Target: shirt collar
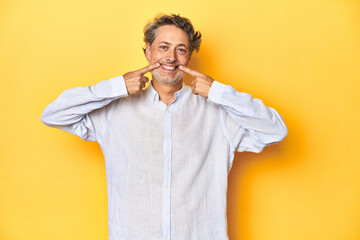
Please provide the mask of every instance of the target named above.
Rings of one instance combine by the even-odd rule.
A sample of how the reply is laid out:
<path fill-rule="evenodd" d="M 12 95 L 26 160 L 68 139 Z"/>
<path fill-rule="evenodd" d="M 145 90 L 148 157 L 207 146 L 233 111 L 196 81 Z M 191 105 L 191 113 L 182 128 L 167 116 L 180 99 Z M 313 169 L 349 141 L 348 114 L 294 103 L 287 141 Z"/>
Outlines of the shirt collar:
<path fill-rule="evenodd" d="M 153 88 L 152 83 L 152 81 L 150 81 L 148 88 L 148 95 L 153 103 L 160 101 L 159 95 L 157 91 Z M 175 92 L 175 97 L 174 101 L 175 103 L 178 99 L 183 97 L 185 92 L 185 85 L 183 81 L 182 86 L 182 87 L 179 91 Z"/>

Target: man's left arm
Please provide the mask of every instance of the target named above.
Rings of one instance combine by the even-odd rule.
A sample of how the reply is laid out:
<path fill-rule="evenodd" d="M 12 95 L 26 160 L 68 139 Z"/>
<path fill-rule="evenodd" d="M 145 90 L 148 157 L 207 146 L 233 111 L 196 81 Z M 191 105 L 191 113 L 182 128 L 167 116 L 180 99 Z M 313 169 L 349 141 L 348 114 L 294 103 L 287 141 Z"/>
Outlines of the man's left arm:
<path fill-rule="evenodd" d="M 180 67 L 180 69 L 194 77 L 191 83 L 193 94 L 197 94 L 208 98 L 208 100 L 216 104 L 220 105 L 223 111 L 222 116 L 222 123 L 224 127 L 225 133 L 231 147 L 235 151 L 246 151 L 259 152 L 267 145 L 281 141 L 287 134 L 287 128 L 281 116 L 275 109 L 265 106 L 260 99 L 252 98 L 250 94 L 238 92 L 231 86 L 220 83 L 208 76 L 185 67 Z"/>

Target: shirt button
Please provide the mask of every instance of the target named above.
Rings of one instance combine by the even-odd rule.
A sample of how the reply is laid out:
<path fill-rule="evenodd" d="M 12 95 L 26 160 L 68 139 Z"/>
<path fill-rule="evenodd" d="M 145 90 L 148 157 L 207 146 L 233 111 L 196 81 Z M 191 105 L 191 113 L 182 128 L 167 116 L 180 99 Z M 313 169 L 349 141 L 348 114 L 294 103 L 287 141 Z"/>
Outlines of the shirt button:
<path fill-rule="evenodd" d="M 167 108 L 166 112 L 170 112 L 169 108 L 168 110 Z"/>
<path fill-rule="evenodd" d="M 169 186 L 170 185 L 165 185 L 165 188 L 168 188 Z"/>
<path fill-rule="evenodd" d="M 168 163 L 171 161 L 168 159 L 165 161 Z"/>
<path fill-rule="evenodd" d="M 167 216 L 169 214 L 167 210 L 165 213 Z"/>
<path fill-rule="evenodd" d="M 166 137 L 169 137 L 169 134 L 166 134 Z"/>

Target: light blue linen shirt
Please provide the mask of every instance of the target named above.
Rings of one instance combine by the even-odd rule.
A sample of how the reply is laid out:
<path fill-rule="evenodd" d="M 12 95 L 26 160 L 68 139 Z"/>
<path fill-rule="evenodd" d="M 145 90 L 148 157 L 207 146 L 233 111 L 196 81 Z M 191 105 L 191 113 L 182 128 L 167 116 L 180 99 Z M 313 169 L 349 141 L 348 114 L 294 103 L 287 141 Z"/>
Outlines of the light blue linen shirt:
<path fill-rule="evenodd" d="M 235 151 L 245 151 L 260 152 L 265 146 L 282 140 L 287 134 L 287 129 L 280 115 L 273 109 L 264 105 L 261 100 L 252 98 L 249 94 L 235 91 L 232 87 L 214 81 L 207 98 L 192 94 L 190 87 L 183 85 L 182 89 L 175 93 L 175 100 L 167 107 L 160 99 L 150 83 L 148 88 L 137 95 L 128 95 L 123 77 L 119 76 L 88 87 L 80 87 L 66 90 L 43 111 L 42 120 L 46 125 L 62 129 L 90 141 L 98 141 L 105 157 L 108 198 L 108 218 L 109 240 L 227 240 L 226 199 L 228 174 L 231 168 Z"/>

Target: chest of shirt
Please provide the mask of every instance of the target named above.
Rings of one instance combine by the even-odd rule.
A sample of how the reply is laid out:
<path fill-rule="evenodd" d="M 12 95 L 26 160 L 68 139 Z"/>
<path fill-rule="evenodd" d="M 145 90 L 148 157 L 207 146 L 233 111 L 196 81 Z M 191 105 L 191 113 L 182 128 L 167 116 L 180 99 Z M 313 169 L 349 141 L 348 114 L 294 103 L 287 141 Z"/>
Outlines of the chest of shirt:
<path fill-rule="evenodd" d="M 149 100 L 146 95 L 138 98 L 121 100 L 116 103 L 111 117 L 109 120 L 109 125 L 103 137 L 102 148 L 112 154 L 127 155 L 136 161 L 141 159 L 143 165 L 147 158 L 152 164 L 161 165 L 163 162 L 163 150 L 166 144 L 170 144 L 174 158 L 178 157 L 185 158 L 194 157 L 198 154 L 199 161 L 204 153 L 215 147 L 224 150 L 227 148 L 227 143 L 220 120 L 219 107 L 207 102 L 205 98 L 194 96 L 185 97 L 173 103 L 175 105 L 163 108 Z"/>

